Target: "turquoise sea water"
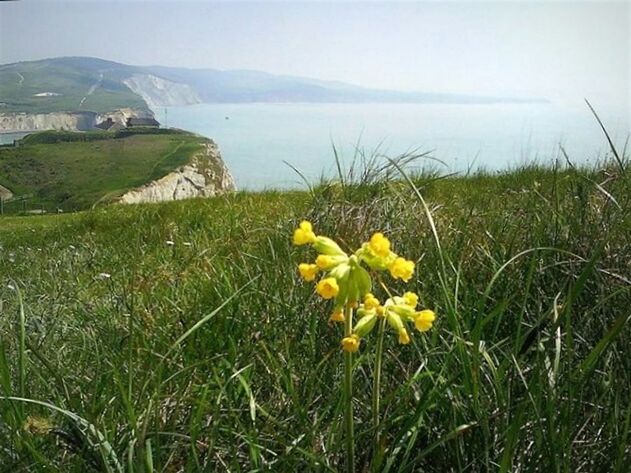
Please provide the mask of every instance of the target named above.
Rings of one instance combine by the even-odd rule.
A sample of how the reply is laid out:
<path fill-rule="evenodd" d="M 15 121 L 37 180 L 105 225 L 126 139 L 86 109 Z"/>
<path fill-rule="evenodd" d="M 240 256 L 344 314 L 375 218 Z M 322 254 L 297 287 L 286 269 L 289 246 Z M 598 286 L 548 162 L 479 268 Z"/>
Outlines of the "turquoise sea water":
<path fill-rule="evenodd" d="M 573 161 L 577 163 L 594 162 L 607 150 L 607 143 L 597 123 L 587 107 L 565 108 L 551 104 L 453 105 L 387 104 L 205 104 L 192 106 L 155 109 L 157 119 L 166 125 L 193 131 L 213 139 L 218 143 L 227 164 L 241 189 L 304 187 L 300 178 L 284 161 L 297 168 L 311 181 L 316 181 L 322 174 L 333 175 L 335 168 L 332 142 L 338 147 L 345 161 L 350 161 L 357 143 L 369 152 L 379 146 L 383 153 L 392 156 L 413 149 L 432 152 L 433 156 L 446 162 L 445 173 L 481 167 L 494 170 L 503 169 L 531 161 L 550 163 L 559 157 L 559 144 L 563 145 Z M 621 149 L 629 133 L 629 117 L 623 112 L 600 111 L 601 117 Z"/>

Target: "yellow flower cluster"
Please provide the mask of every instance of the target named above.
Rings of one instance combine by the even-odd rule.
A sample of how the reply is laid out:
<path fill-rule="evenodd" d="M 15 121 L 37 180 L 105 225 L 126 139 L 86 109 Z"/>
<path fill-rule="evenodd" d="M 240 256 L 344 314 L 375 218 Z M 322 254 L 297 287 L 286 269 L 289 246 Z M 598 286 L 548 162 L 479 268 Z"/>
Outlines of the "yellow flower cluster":
<path fill-rule="evenodd" d="M 342 341 L 342 346 L 345 351 L 353 352 L 358 350 L 361 337 L 365 336 L 374 327 L 377 316 L 385 317 L 398 334 L 400 343 L 409 343 L 410 339 L 403 322 L 413 320 L 419 330 L 424 331 L 430 328 L 435 317 L 432 311 L 416 312 L 415 308 L 418 301 L 416 294 L 409 292 L 400 297 L 391 298 L 382 306 L 377 298 L 370 293 L 372 284 L 370 275 L 364 265 L 375 271 L 388 271 L 393 278 L 408 282 L 414 273 L 415 263 L 392 252 L 390 240 L 381 233 L 376 233 L 353 254 L 349 255 L 341 249 L 337 243 L 328 237 L 316 235 L 310 222 L 304 220 L 294 232 L 292 241 L 296 245 L 311 245 L 318 253 L 314 263 L 301 263 L 298 267 L 300 276 L 307 282 L 315 281 L 319 273 L 323 273 L 323 277 L 316 283 L 316 291 L 323 299 L 334 299 L 334 309 L 330 321 L 345 322 L 343 307 L 357 307 L 359 301 L 363 301 L 357 312 L 361 317 L 350 336 L 345 337 Z"/>
<path fill-rule="evenodd" d="M 381 233 L 375 233 L 368 242 L 364 243 L 361 248 L 357 253 L 360 258 L 371 268 L 377 270 L 383 270 L 387 269 L 394 278 L 408 282 L 414 273 L 414 262 L 402 258 L 392 251 L 390 241 Z"/>
<path fill-rule="evenodd" d="M 399 343 L 407 345 L 410 341 L 409 335 L 405 326 L 405 322 L 411 321 L 419 331 L 424 332 L 431 328 L 435 319 L 435 313 L 429 309 L 417 311 L 418 297 L 415 293 L 407 292 L 402 296 L 396 296 L 388 299 L 382 306 L 376 297 L 370 293 L 366 294 L 364 298 L 364 303 L 360 305 L 357 314 L 360 318 L 353 329 L 353 335 L 355 335 L 360 339 L 368 334 L 374 327 L 379 317 L 385 317 L 388 323 L 396 332 L 398 336 Z"/>
<path fill-rule="evenodd" d="M 334 299 L 335 307 L 331 320 L 344 321 L 343 310 L 344 306 L 356 304 L 365 294 L 371 290 L 371 281 L 370 276 L 365 268 L 361 266 L 361 259 L 356 255 L 349 255 L 343 251 L 335 241 L 324 236 L 317 236 L 313 231 L 312 225 L 304 220 L 294 232 L 293 241 L 294 245 L 301 245 L 310 244 L 319 253 L 314 263 L 301 263 L 298 268 L 301 277 L 306 281 L 314 281 L 320 272 L 325 276 L 316 283 L 316 291 L 323 299 Z"/>

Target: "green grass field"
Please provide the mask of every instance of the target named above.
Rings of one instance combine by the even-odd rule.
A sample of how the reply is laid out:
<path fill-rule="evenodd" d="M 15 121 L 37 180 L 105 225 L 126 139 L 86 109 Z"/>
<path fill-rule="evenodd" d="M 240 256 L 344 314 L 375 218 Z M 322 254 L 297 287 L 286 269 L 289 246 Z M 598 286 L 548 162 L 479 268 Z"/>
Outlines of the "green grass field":
<path fill-rule="evenodd" d="M 50 212 L 60 208 L 66 210 L 84 209 L 119 196 L 127 190 L 164 176 L 177 167 L 187 163 L 193 154 L 201 149 L 201 140 L 199 136 L 169 130 L 158 134 L 135 134 L 98 132 L 82 133 L 60 132 L 43 132 L 27 136 L 20 147 L 0 147 L 0 184 L 11 190 L 16 197 L 30 196 L 26 203 L 28 209 L 43 208 Z M 5 204 L 5 212 L 14 213 L 24 210 L 22 202 L 17 201 Z"/>
<path fill-rule="evenodd" d="M 523 168 L 499 175 L 483 174 L 445 179 L 428 176 L 414 179 L 416 188 L 355 169 L 356 182 L 318 186 L 313 192 L 241 193 L 227 197 L 152 205 L 111 207 L 58 216 L 0 218 L 0 393 L 0 460 L 3 471 L 124 471 L 128 472 L 297 471 L 338 471 L 344 468 L 344 430 L 342 426 L 340 326 L 327 323 L 331 306 L 314 295 L 313 285 L 299 280 L 295 266 L 314 255 L 290 244 L 292 231 L 302 218 L 310 219 L 316 231 L 354 248 L 377 230 L 389 236 L 396 251 L 416 261 L 416 272 L 405 288 L 420 292 L 422 306 L 434 308 L 438 316 L 432 331 L 413 334 L 411 345 L 401 345 L 387 332 L 382 387 L 382 460 L 373 462 L 370 398 L 375 334 L 363 341 L 355 366 L 355 415 L 357 471 L 409 472 L 486 471 L 511 472 L 625 472 L 631 460 L 631 332 L 629 324 L 631 301 L 631 174 L 614 163 L 595 170 Z M 424 199 L 436 225 L 436 239 L 420 197 Z M 394 291 L 405 287 L 388 283 Z"/>

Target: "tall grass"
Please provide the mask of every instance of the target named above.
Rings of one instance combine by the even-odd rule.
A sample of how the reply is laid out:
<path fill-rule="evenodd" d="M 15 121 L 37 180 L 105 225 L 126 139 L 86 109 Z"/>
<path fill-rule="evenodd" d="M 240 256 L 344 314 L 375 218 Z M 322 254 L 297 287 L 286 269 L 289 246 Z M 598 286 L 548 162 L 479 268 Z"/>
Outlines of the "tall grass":
<path fill-rule="evenodd" d="M 631 420 L 630 310 L 631 304 L 631 178 L 628 167 L 606 162 L 596 169 L 580 169 L 561 163 L 551 168 L 527 166 L 500 175 L 480 173 L 445 179 L 429 172 L 395 180 L 408 156 L 380 168 L 370 159 L 358 159 L 349 172 L 340 165 L 341 179 L 314 187 L 310 192 L 244 194 L 207 200 L 101 209 L 74 215 L 0 219 L 0 468 L 4 471 L 336 471 L 343 465 L 344 433 L 340 395 L 342 358 L 339 328 L 328 324 L 328 310 L 296 276 L 297 252 L 291 245 L 290 234 L 298 221 L 307 217 L 321 234 L 335 235 L 350 247 L 356 247 L 378 229 L 392 237 L 397 252 L 416 258 L 417 272 L 406 288 L 418 290 L 423 303 L 439 314 L 434 329 L 401 349 L 394 337 L 385 337 L 380 425 L 382 450 L 371 469 L 384 472 L 443 471 L 625 471 L 631 458 L 629 435 Z M 357 470 L 369 471 L 372 456 L 371 387 L 375 333 L 367 338 L 356 358 L 354 383 Z M 48 421 L 50 428 L 24 430 L 28 418 Z"/>

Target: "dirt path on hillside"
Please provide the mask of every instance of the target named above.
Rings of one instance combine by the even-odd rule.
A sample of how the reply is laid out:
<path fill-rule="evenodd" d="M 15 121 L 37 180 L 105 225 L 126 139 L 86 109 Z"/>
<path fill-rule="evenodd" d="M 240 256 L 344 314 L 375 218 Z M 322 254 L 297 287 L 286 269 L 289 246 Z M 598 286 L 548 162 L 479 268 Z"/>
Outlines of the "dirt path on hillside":
<path fill-rule="evenodd" d="M 81 100 L 79 104 L 79 107 L 81 107 L 88 97 L 89 96 L 93 94 L 98 88 L 101 84 L 103 80 L 103 73 L 101 72 L 99 76 L 99 78 L 90 88 L 86 94 Z"/>

